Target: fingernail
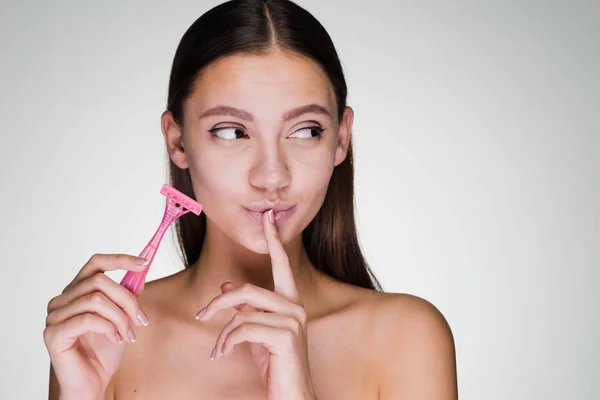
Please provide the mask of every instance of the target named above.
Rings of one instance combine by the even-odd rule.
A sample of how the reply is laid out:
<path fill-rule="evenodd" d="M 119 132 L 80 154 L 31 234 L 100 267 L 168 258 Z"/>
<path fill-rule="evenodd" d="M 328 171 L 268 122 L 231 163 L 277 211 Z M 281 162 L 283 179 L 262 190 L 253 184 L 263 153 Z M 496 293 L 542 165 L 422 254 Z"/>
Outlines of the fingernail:
<path fill-rule="evenodd" d="M 216 353 L 216 347 L 214 347 L 211 353 L 211 360 L 214 360 Z"/>
<path fill-rule="evenodd" d="M 273 209 L 272 209 L 270 210 L 269 211 L 269 218 L 271 223 L 274 223 L 274 216 Z"/>
<path fill-rule="evenodd" d="M 198 320 L 204 315 L 206 311 L 206 307 L 202 309 L 198 312 L 196 316 L 196 320 Z"/>
<path fill-rule="evenodd" d="M 120 332 L 116 332 L 117 341 L 120 343 L 124 342 L 123 341 L 123 340 L 120 334 L 118 333 Z"/>
<path fill-rule="evenodd" d="M 136 341 L 136 337 L 134 331 L 130 328 L 128 332 L 128 335 L 131 341 L 131 342 L 135 342 Z"/>
<path fill-rule="evenodd" d="M 137 319 L 145 326 L 149 325 L 149 321 L 146 315 L 141 308 L 140 308 L 137 313 Z"/>
<path fill-rule="evenodd" d="M 134 261 L 135 264 L 145 266 L 149 263 L 149 259 L 144 258 L 140 257 L 137 257 Z"/>
<path fill-rule="evenodd" d="M 233 283 L 232 281 L 228 280 L 227 280 L 223 282 L 220 286 L 221 290 L 227 283 Z"/>

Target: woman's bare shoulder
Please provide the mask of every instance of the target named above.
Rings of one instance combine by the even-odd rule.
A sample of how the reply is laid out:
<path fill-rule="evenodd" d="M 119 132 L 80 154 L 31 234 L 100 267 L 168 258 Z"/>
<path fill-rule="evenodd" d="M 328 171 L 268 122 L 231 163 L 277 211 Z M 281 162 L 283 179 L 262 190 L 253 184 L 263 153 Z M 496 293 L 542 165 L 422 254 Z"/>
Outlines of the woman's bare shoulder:
<path fill-rule="evenodd" d="M 385 328 L 396 323 L 404 325 L 408 318 L 416 318 L 420 319 L 424 317 L 432 319 L 443 325 L 447 322 L 444 317 L 437 307 L 425 299 L 411 294 L 384 292 L 361 287 L 337 281 L 335 282 L 330 282 L 327 288 L 328 292 L 332 293 L 331 297 L 338 299 L 335 306 L 341 310 L 350 310 L 358 313 L 363 312 L 367 313 L 375 318 L 374 322 L 378 322 L 382 324 L 381 328 Z"/>
<path fill-rule="evenodd" d="M 456 389 L 455 349 L 453 335 L 447 320 L 437 307 L 427 300 L 411 294 L 382 292 L 343 284 L 337 294 L 343 293 L 348 303 L 336 313 L 344 316 L 339 319 L 348 322 L 346 332 L 354 332 L 361 345 L 367 348 L 370 371 L 379 388 L 380 398 L 430 398 L 422 390 L 429 390 L 433 398 L 451 398 Z M 426 380 L 432 382 L 427 389 L 423 389 L 424 385 L 415 384 Z"/>
<path fill-rule="evenodd" d="M 376 292 L 378 293 L 371 298 L 371 305 L 378 316 L 383 319 L 383 325 L 396 324 L 400 324 L 400 327 L 410 328 L 414 319 L 423 320 L 423 319 L 440 327 L 444 326 L 448 327 L 446 319 L 437 307 L 429 301 L 421 297 L 405 293 Z M 411 325 L 406 323 L 411 321 Z"/>
<path fill-rule="evenodd" d="M 446 319 L 437 307 L 427 300 L 417 296 L 401 293 L 379 293 L 371 299 L 375 337 L 373 353 L 376 358 L 377 372 L 380 376 L 380 398 L 446 398 L 453 399 L 456 393 L 456 369 L 455 346 L 452 331 Z M 431 383 L 428 385 L 421 385 L 426 381 Z"/>
<path fill-rule="evenodd" d="M 389 345 L 393 343 L 392 347 L 402 346 L 400 339 L 404 339 L 406 343 L 413 345 L 415 340 L 429 341 L 433 335 L 440 340 L 448 342 L 452 340 L 452 335 L 450 327 L 446 319 L 437 307 L 427 300 L 411 294 L 399 293 L 381 292 L 367 289 L 357 288 L 354 307 L 357 311 L 369 316 L 369 323 L 378 340 L 376 341 L 389 349 Z"/>
<path fill-rule="evenodd" d="M 324 313 L 325 319 L 338 322 L 349 321 L 362 332 L 369 335 L 367 339 L 377 344 L 383 344 L 384 348 L 393 342 L 392 347 L 398 347 L 405 343 L 410 343 L 416 340 L 428 340 L 426 335 L 434 335 L 447 342 L 452 341 L 452 334 L 448 323 L 437 307 L 425 299 L 411 294 L 383 292 L 356 286 L 338 281 L 329 283 L 325 290 L 329 297 L 322 301 L 327 304 Z M 403 342 L 399 343 L 400 338 Z"/>

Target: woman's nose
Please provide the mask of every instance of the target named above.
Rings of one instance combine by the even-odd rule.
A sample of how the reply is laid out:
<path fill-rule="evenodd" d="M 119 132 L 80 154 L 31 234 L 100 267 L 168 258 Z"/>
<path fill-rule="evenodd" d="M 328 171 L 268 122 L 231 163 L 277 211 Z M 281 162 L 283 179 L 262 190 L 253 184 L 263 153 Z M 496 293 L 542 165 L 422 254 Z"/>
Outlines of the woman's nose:
<path fill-rule="evenodd" d="M 290 172 L 288 168 L 288 158 L 281 147 L 276 145 L 271 145 L 268 149 L 264 149 L 256 154 L 254 164 L 250 172 L 249 180 L 251 185 L 264 191 L 270 192 L 274 192 L 283 188 L 289 185 L 291 178 Z"/>

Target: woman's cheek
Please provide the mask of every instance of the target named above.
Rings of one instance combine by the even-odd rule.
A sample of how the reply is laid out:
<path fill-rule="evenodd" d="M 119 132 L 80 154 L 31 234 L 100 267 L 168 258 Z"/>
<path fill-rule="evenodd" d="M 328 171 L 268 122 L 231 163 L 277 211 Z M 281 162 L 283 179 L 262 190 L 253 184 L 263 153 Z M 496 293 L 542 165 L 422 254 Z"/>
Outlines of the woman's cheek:
<path fill-rule="evenodd" d="M 307 214 L 305 217 L 312 220 L 322 205 L 326 195 L 333 170 L 326 157 L 315 158 L 309 160 L 305 160 L 303 164 L 298 164 L 295 169 L 292 180 L 294 188 L 294 193 L 301 198 L 303 211 Z"/>
<path fill-rule="evenodd" d="M 239 186 L 240 167 L 236 163 L 236 159 L 226 155 L 222 155 L 215 151 L 203 151 L 195 155 L 190 166 L 190 172 L 194 182 L 203 187 L 213 188 L 221 186 L 222 183 L 235 182 Z"/>
<path fill-rule="evenodd" d="M 327 186 L 331 177 L 333 170 L 332 166 L 333 162 L 329 151 L 325 149 L 320 149 L 313 152 L 308 152 L 301 157 L 297 156 L 294 162 L 293 180 L 305 187 L 306 186 L 312 187 L 317 191 L 324 186 Z"/>

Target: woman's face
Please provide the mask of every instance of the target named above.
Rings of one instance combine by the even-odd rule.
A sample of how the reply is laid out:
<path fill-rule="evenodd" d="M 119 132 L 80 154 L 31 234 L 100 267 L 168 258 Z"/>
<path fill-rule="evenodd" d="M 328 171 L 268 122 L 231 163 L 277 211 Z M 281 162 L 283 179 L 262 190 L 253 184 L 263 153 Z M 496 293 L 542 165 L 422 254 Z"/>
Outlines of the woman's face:
<path fill-rule="evenodd" d="M 184 105 L 184 122 L 182 130 L 174 123 L 169 112 L 163 115 L 162 125 L 171 157 L 180 168 L 189 168 L 196 197 L 201 204 L 210 225 L 214 225 L 235 242 L 257 253 L 264 254 L 268 253 L 261 222 L 262 212 L 274 208 L 280 239 L 284 244 L 299 235 L 315 216 L 323 203 L 334 167 L 343 161 L 347 152 L 353 118 L 352 110 L 347 106 L 342 122 L 338 124 L 335 95 L 331 84 L 324 72 L 316 64 L 300 57 L 278 52 L 267 55 L 234 55 L 222 59 L 204 69 L 198 77 L 193 92 Z"/>

